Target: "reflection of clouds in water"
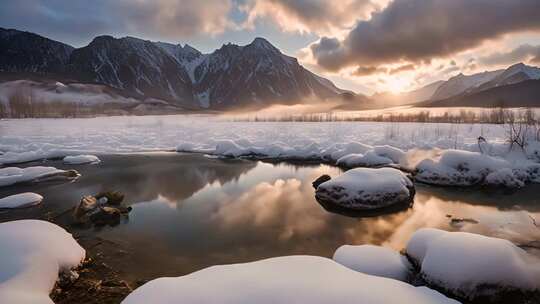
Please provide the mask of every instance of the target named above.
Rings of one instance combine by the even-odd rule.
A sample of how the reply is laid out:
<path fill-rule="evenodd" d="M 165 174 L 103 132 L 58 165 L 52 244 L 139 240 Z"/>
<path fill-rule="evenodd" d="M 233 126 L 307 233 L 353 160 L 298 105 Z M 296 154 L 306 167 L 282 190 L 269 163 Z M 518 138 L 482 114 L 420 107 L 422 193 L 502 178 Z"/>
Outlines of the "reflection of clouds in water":
<path fill-rule="evenodd" d="M 246 189 L 237 196 L 230 195 L 224 200 L 220 200 L 217 210 L 213 215 L 217 228 L 221 231 L 243 230 L 253 234 L 262 239 L 272 240 L 277 238 L 281 241 L 294 241 L 294 247 L 301 247 L 304 240 L 312 238 L 317 240 L 318 246 L 324 247 L 329 244 L 364 244 L 369 243 L 380 244 L 388 238 L 399 224 L 407 219 L 407 211 L 378 217 L 357 219 L 342 216 L 327 212 L 316 202 L 311 182 L 322 174 L 335 172 L 328 172 L 328 168 L 320 167 L 318 168 L 303 168 L 295 172 L 299 178 L 281 178 L 258 183 Z M 250 172 L 244 177 L 249 178 Z"/>
<path fill-rule="evenodd" d="M 522 244 L 540 239 L 540 229 L 534 226 L 529 216 L 536 218 L 540 218 L 540 213 L 530 213 L 520 210 L 510 210 L 502 211 L 496 207 L 473 205 L 458 201 L 445 201 L 433 196 L 428 196 L 420 194 L 417 198 L 413 210 L 407 220 L 397 227 L 394 233 L 385 243 L 389 246 L 398 249 L 403 248 L 410 237 L 415 231 L 423 227 L 430 227 L 476 233 L 507 239 L 518 244 Z M 463 223 L 454 227 L 449 225 L 451 219 L 445 216 L 448 214 L 456 218 L 469 218 L 477 220 L 479 224 L 467 223 Z"/>
<path fill-rule="evenodd" d="M 315 235 L 325 228 L 329 215 L 312 206 L 310 201 L 305 201 L 305 192 L 301 188 L 304 186 L 300 180 L 294 179 L 279 179 L 272 183 L 264 182 L 257 185 L 234 200 L 226 201 L 222 202 L 218 210 L 214 215 L 214 218 L 219 221 L 223 229 L 228 229 L 232 226 L 254 227 L 267 226 L 272 226 L 279 229 L 278 234 L 280 239 L 289 239 L 296 235 Z"/>

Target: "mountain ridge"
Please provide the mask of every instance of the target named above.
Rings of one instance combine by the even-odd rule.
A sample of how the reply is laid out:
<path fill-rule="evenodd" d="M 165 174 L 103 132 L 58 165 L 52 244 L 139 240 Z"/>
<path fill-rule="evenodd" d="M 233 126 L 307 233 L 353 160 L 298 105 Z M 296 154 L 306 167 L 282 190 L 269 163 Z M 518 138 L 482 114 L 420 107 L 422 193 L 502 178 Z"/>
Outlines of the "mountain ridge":
<path fill-rule="evenodd" d="M 315 74 L 301 66 L 296 58 L 287 56 L 265 39 L 260 37 L 255 38 L 252 42 L 244 46 L 228 43 L 211 53 L 204 54 L 188 44 L 175 44 L 164 42 L 156 42 L 129 36 L 118 38 L 108 35 L 96 36 L 88 45 L 78 48 L 31 33 L 14 30 L 0 29 L 0 45 L 7 46 L 11 53 L 23 54 L 18 65 L 9 65 L 10 53 L 0 53 L 0 70 L 11 72 L 44 73 L 60 79 L 71 79 L 82 82 L 104 84 L 127 92 L 142 99 L 147 98 L 156 98 L 168 101 L 175 105 L 206 109 L 210 108 L 223 109 L 252 105 L 263 106 L 274 103 L 288 103 L 311 98 L 319 100 L 335 98 L 348 91 L 339 89 L 329 80 Z M 24 40 L 40 40 L 49 43 L 51 49 L 65 49 L 58 59 L 44 57 L 39 53 L 32 55 L 36 62 L 24 65 L 24 59 L 27 52 Z M 43 62 L 58 62 L 52 67 L 38 63 Z M 22 42 L 14 43 L 11 37 L 17 37 Z M 53 56 L 54 52 L 49 51 L 45 53 Z"/>

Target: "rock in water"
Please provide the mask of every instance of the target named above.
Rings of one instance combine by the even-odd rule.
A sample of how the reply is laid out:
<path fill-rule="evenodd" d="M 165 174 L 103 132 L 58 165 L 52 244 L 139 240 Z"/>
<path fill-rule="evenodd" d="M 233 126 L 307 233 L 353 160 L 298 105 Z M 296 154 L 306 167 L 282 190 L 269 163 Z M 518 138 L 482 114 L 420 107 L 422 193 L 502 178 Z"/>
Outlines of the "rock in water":
<path fill-rule="evenodd" d="M 93 196 L 84 196 L 75 209 L 73 215 L 77 223 L 82 224 L 92 224 L 96 226 L 102 226 L 107 225 L 114 226 L 119 224 L 121 219 L 122 215 L 126 215 L 131 211 L 131 207 L 126 207 L 121 204 L 124 198 L 122 193 L 115 191 L 103 192 Z"/>
<path fill-rule="evenodd" d="M 321 176 L 314 181 L 313 180 L 312 184 L 315 189 L 317 189 L 319 185 L 332 179 L 331 178 L 329 175 L 324 174 L 324 175 Z"/>
<path fill-rule="evenodd" d="M 114 205 L 120 205 L 124 198 L 124 194 L 121 193 L 117 191 L 109 191 L 105 192 L 102 192 L 96 195 L 95 196 L 96 199 L 100 201 L 103 199 L 107 204 Z"/>
<path fill-rule="evenodd" d="M 76 207 L 74 211 L 73 215 L 75 219 L 78 223 L 83 223 L 88 222 L 89 218 L 89 216 L 91 213 L 96 211 L 98 207 L 98 203 L 95 197 L 93 196 L 84 196 Z"/>
<path fill-rule="evenodd" d="M 334 179 L 324 182 L 317 187 L 316 194 L 316 199 L 323 203 L 335 204 L 341 207 L 359 210 L 370 210 L 387 207 L 397 204 L 411 204 L 413 200 L 415 192 L 414 186 L 411 180 L 402 172 L 396 169 L 390 168 L 373 169 L 365 168 L 356 168 L 348 171 Z"/>
<path fill-rule="evenodd" d="M 90 215 L 90 220 L 97 226 L 102 226 L 107 225 L 114 226 L 119 224 L 120 222 L 121 217 L 121 213 L 119 209 L 111 207 L 100 207 L 98 212 L 96 212 Z"/>

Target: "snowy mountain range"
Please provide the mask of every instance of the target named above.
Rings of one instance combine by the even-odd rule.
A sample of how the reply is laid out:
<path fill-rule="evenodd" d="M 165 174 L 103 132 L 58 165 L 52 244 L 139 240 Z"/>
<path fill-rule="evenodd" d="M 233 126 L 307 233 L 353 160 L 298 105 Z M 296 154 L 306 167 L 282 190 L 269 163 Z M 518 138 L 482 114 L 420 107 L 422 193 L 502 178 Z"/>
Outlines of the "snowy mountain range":
<path fill-rule="evenodd" d="M 345 93 L 350 97 L 351 92 L 339 89 L 330 81 L 312 73 L 300 65 L 296 58 L 285 55 L 264 38 L 257 38 L 250 44 L 243 46 L 228 44 L 209 54 L 204 54 L 188 45 L 154 42 L 131 37 L 117 38 L 110 36 L 97 36 L 87 46 L 76 48 L 32 33 L 0 28 L 0 70 L 5 74 L 28 75 L 56 81 L 106 85 L 123 92 L 125 96 L 143 100 L 149 98 L 164 100 L 172 105 L 192 109 L 226 109 L 242 107 L 263 106 L 274 103 L 288 103 L 311 98 L 319 100 L 338 97 Z"/>
<path fill-rule="evenodd" d="M 497 106 L 502 104 L 508 106 L 540 106 L 540 72 L 540 68 L 526 65 L 522 63 L 517 63 L 505 69 L 490 71 L 469 75 L 459 74 L 445 81 L 435 82 L 413 91 L 398 94 L 378 93 L 371 96 L 372 102 L 384 106 L 395 106 L 409 104 L 414 104 L 420 106 L 442 106 L 446 107 L 457 106 Z"/>

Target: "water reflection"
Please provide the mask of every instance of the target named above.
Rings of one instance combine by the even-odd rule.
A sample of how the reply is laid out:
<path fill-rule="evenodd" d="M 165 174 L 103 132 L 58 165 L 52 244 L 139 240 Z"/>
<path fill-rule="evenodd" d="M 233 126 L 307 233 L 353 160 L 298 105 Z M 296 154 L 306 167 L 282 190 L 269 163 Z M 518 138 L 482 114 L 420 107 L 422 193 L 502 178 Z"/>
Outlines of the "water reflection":
<path fill-rule="evenodd" d="M 398 249 L 403 248 L 412 233 L 423 226 L 474 232 L 506 238 L 518 243 L 525 243 L 540 239 L 540 230 L 532 224 L 530 216 L 540 221 L 540 212 L 537 201 L 538 186 L 530 187 L 512 195 L 505 196 L 466 190 L 436 188 L 418 185 L 413 208 L 367 218 L 357 218 L 326 211 L 315 199 L 311 182 L 324 173 L 334 177 L 340 173 L 340 169 L 323 165 L 311 166 L 276 164 L 247 161 L 228 161 L 206 158 L 199 155 L 159 154 L 155 155 L 103 156 L 101 165 L 79 167 L 83 177 L 75 183 L 56 185 L 37 185 L 30 188 L 0 189 L 0 196 L 9 192 L 34 191 L 43 195 L 45 199 L 42 207 L 54 212 L 73 206 L 81 196 L 105 190 L 117 190 L 126 193 L 126 200 L 133 208 L 128 222 L 113 228 L 78 232 L 113 241 L 130 254 L 120 258 L 110 255 L 111 263 L 136 278 L 153 278 L 159 276 L 178 276 L 212 265 L 250 261 L 275 256 L 301 254 L 331 256 L 336 248 L 343 244 L 379 244 Z M 477 224 L 465 222 L 453 227 L 448 216 L 476 219 Z M 11 213 L 20 218 L 36 217 L 36 209 Z"/>

